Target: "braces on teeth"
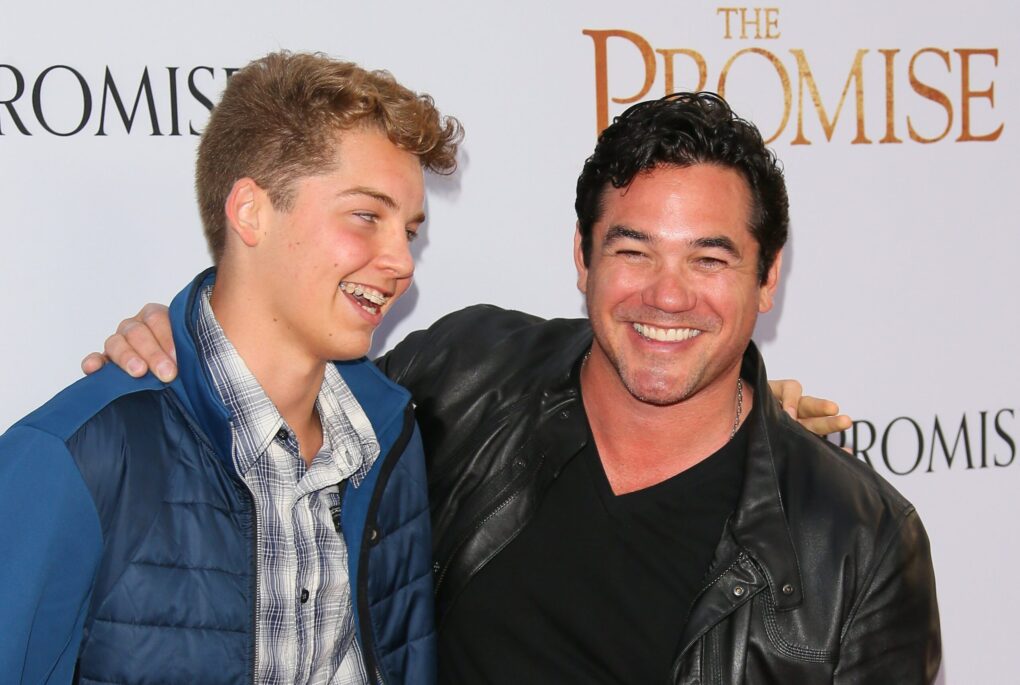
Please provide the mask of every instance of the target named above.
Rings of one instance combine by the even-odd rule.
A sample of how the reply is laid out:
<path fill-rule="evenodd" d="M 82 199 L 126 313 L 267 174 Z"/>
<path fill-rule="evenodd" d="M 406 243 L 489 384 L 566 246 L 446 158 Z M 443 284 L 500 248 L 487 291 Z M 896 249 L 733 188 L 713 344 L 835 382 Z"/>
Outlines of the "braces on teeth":
<path fill-rule="evenodd" d="M 377 291 L 364 285 L 347 282 L 341 282 L 340 287 L 344 292 L 366 300 L 380 306 L 386 303 L 389 298 Z"/>

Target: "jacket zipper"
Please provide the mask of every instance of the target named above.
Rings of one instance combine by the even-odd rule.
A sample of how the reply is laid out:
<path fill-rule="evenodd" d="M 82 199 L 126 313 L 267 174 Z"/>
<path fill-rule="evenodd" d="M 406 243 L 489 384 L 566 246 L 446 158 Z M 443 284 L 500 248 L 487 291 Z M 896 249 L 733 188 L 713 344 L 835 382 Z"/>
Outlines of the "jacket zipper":
<path fill-rule="evenodd" d="M 258 643 L 260 604 L 261 599 L 258 574 L 258 562 L 262 548 L 261 529 L 258 522 L 257 506 L 254 495 L 245 483 L 246 491 L 252 506 L 252 516 L 254 532 L 255 549 L 252 564 L 253 589 L 254 599 L 252 621 L 252 651 L 251 664 L 253 685 L 257 685 Z"/>
<path fill-rule="evenodd" d="M 412 405 L 408 404 L 405 409 L 401 432 L 390 451 L 383 460 L 380 473 L 369 505 L 362 537 L 357 581 L 358 587 L 358 606 L 351 609 L 359 613 L 362 637 L 362 650 L 367 674 L 375 674 L 378 683 L 382 685 L 386 682 L 375 651 L 376 647 L 373 634 L 367 593 L 368 587 L 368 564 L 369 550 L 372 543 L 371 534 L 375 529 L 373 524 L 382 494 L 388 482 L 389 476 L 409 442 L 414 428 L 414 417 Z"/>
<path fill-rule="evenodd" d="M 442 568 L 437 578 L 434 590 L 434 595 L 438 596 L 440 588 L 451 565 L 453 560 L 472 534 L 478 531 L 489 519 L 500 511 L 519 495 L 519 490 L 515 490 L 511 495 L 502 502 L 477 523 L 470 531 L 463 536 L 451 553 L 446 563 Z M 440 563 L 435 561 L 434 570 L 439 571 Z"/>
<path fill-rule="evenodd" d="M 741 565 L 750 558 L 746 552 L 741 551 L 737 555 L 736 560 L 719 573 L 711 582 L 703 586 L 691 603 L 691 608 L 693 608 L 704 594 L 736 566 Z M 709 626 L 693 638 L 689 644 L 685 646 L 674 661 L 672 669 L 672 677 L 670 682 L 677 682 L 679 671 L 683 657 L 691 646 L 704 637 L 704 635 L 717 623 Z M 728 611 L 723 618 L 729 615 Z"/>
<path fill-rule="evenodd" d="M 518 487 L 496 507 L 483 517 L 470 529 L 462 535 L 447 557 L 445 565 L 436 560 L 433 565 L 433 571 L 436 577 L 434 589 L 434 595 L 438 597 L 439 591 L 450 567 L 461 549 L 474 534 L 493 516 L 504 508 L 519 495 L 521 487 Z M 515 413 L 517 408 L 524 405 L 532 399 L 532 395 L 527 395 L 514 402 L 501 413 L 499 421 L 493 423 L 500 425 Z M 543 452 L 530 467 L 513 477 L 507 487 L 514 486 L 528 471 L 536 471 L 544 461 L 545 454 Z M 556 412 L 560 411 L 563 405 L 574 400 L 571 398 L 566 401 L 560 400 L 553 406 L 545 410 L 546 415 L 541 421 Z M 473 453 L 476 445 L 480 445 L 485 439 L 486 433 L 471 443 L 471 451 L 463 450 L 461 452 Z"/>
<path fill-rule="evenodd" d="M 461 538 L 448 557 L 445 565 L 440 566 L 439 562 L 435 562 L 433 571 L 438 572 L 433 595 L 437 596 L 448 572 L 459 552 L 471 537 L 493 517 L 513 501 L 520 493 L 521 488 L 518 486 L 504 499 L 500 503 L 482 518 L 467 532 Z M 509 483 L 507 487 L 516 485 L 524 475 L 530 471 L 537 470 L 544 461 L 544 454 L 539 454 L 531 468 L 516 475 Z M 516 537 L 517 531 L 512 537 Z"/>

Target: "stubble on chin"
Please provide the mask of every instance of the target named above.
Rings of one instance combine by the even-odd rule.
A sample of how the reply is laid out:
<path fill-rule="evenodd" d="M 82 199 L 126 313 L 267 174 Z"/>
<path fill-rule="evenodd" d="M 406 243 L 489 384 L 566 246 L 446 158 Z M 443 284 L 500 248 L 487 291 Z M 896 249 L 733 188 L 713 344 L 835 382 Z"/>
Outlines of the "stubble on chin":
<path fill-rule="evenodd" d="M 651 363 L 640 368 L 634 368 L 629 364 L 613 355 L 606 354 L 607 358 L 621 384 L 632 397 L 642 403 L 660 407 L 671 406 L 685 401 L 697 391 L 704 372 L 684 373 L 683 369 L 679 370 L 667 366 Z"/>

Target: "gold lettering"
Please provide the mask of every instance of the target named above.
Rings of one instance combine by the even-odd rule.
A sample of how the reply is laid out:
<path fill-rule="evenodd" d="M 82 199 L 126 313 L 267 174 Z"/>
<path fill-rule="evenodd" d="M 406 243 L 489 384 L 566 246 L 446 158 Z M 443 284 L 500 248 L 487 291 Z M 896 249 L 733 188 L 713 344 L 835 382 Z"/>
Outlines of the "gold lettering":
<path fill-rule="evenodd" d="M 760 28 L 761 28 L 760 15 L 760 8 L 753 8 L 754 12 L 754 19 L 750 21 L 747 17 L 747 8 L 740 8 L 741 26 L 741 39 L 748 39 L 747 30 L 748 26 L 753 26 L 755 31 L 754 38 L 757 39 L 761 39 Z"/>
<path fill-rule="evenodd" d="M 597 136 L 608 126 L 608 98 L 607 42 L 611 38 L 622 38 L 628 40 L 639 49 L 644 62 L 645 72 L 644 84 L 637 94 L 627 98 L 612 97 L 614 103 L 625 104 L 638 101 L 648 93 L 654 80 L 656 68 L 654 53 L 650 44 L 638 34 L 623 30 L 583 30 L 582 33 L 591 37 L 594 43 L 595 55 L 596 104 Z"/>
<path fill-rule="evenodd" d="M 756 47 L 742 49 L 736 53 L 726 62 L 720 75 L 717 90 L 720 96 L 725 98 L 726 83 L 729 71 L 735 60 L 745 54 L 752 53 L 765 57 L 774 67 L 780 79 L 784 94 L 784 107 L 782 119 L 775 133 L 765 140 L 766 144 L 771 143 L 782 133 L 789 120 L 792 96 L 789 75 L 781 61 L 772 52 Z"/>
<path fill-rule="evenodd" d="M 721 13 L 724 17 L 725 22 L 724 39 L 732 39 L 730 21 L 731 14 L 736 14 L 739 10 L 739 8 L 733 7 L 721 7 L 716 10 L 717 15 Z"/>
<path fill-rule="evenodd" d="M 955 140 L 959 142 L 978 141 L 993 141 L 998 139 L 1002 132 L 1004 124 L 1000 123 L 999 127 L 993 132 L 981 135 L 972 135 L 970 128 L 970 101 L 975 98 L 985 98 L 989 100 L 990 106 L 994 110 L 994 82 L 990 83 L 988 89 L 979 91 L 971 90 L 970 75 L 970 58 L 974 55 L 983 55 L 993 57 L 995 67 L 998 63 L 998 49 L 954 49 L 961 57 L 961 135 Z"/>
<path fill-rule="evenodd" d="M 797 60 L 799 80 L 798 89 L 798 111 L 797 134 L 790 144 L 812 144 L 803 134 L 803 97 L 805 83 L 809 88 L 814 106 L 826 138 L 830 142 L 852 80 L 855 84 L 855 98 L 857 133 L 851 144 L 871 144 L 865 133 L 863 84 L 863 56 L 869 51 L 863 48 L 858 50 L 831 122 L 823 105 L 817 86 L 803 50 L 795 49 L 791 50 Z"/>
<path fill-rule="evenodd" d="M 765 24 L 766 30 L 764 38 L 769 39 L 777 39 L 781 37 L 781 34 L 778 29 L 779 12 L 779 8 L 765 8 Z M 772 29 L 776 29 L 775 33 L 772 32 Z"/>
<path fill-rule="evenodd" d="M 915 71 L 915 65 L 918 58 L 923 54 L 931 53 L 941 57 L 948 71 L 952 72 L 949 52 L 935 48 L 923 48 L 912 56 L 908 69 L 909 81 L 913 90 L 923 97 L 939 104 L 946 110 L 947 120 L 945 128 L 941 134 L 933 138 L 927 138 L 916 132 L 908 114 L 907 119 L 908 133 L 910 138 L 916 142 L 923 143 L 934 143 L 943 139 L 950 131 L 953 121 L 953 110 L 951 101 L 944 93 L 920 81 L 917 77 Z"/>
<path fill-rule="evenodd" d="M 900 143 L 904 142 L 895 135 L 895 88 L 894 65 L 895 55 L 901 50 L 897 49 L 880 49 L 879 52 L 885 57 L 885 94 L 886 116 L 886 128 L 885 135 L 879 142 L 880 144 L 893 143 Z"/>
<path fill-rule="evenodd" d="M 656 49 L 655 51 L 663 56 L 665 85 L 665 94 L 668 95 L 677 92 L 674 86 L 674 56 L 678 54 L 690 57 L 695 63 L 698 69 L 698 78 L 697 87 L 692 89 L 694 91 L 700 91 L 704 89 L 707 79 L 707 64 L 703 56 L 696 51 L 688 49 Z"/>

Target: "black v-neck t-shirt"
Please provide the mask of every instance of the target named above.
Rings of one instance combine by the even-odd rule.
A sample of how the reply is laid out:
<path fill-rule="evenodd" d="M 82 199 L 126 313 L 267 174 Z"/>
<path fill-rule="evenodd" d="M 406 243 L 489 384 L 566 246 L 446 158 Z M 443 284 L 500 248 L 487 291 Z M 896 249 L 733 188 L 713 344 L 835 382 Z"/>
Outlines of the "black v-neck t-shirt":
<path fill-rule="evenodd" d="M 567 464 L 550 488 L 529 525 L 470 580 L 443 623 L 439 638 L 441 683 L 533 684 L 667 683 L 690 607 L 702 587 L 725 523 L 738 502 L 748 442 L 746 422 L 733 439 L 713 455 L 668 480 L 633 493 L 613 495 L 593 441 Z"/>

